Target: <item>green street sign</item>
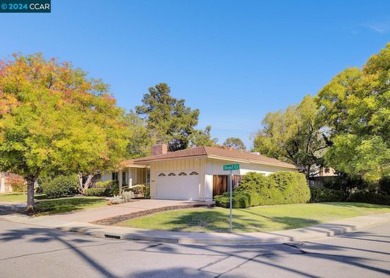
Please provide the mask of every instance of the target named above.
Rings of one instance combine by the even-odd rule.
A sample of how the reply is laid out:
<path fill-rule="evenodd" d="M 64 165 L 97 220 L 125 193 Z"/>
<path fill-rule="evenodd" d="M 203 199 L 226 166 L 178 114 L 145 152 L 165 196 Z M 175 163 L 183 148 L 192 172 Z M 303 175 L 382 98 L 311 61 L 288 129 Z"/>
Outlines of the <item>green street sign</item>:
<path fill-rule="evenodd" d="M 223 165 L 223 170 L 226 171 L 239 170 L 240 168 L 239 164 L 225 164 L 227 165 Z"/>

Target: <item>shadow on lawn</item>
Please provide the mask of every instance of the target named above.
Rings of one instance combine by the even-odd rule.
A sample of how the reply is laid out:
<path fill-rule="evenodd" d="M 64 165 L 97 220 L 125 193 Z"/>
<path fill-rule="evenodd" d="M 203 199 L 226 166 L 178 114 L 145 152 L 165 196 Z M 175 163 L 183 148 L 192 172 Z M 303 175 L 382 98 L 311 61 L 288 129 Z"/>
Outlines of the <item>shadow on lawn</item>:
<path fill-rule="evenodd" d="M 67 213 L 81 210 L 87 207 L 93 206 L 106 201 L 102 198 L 97 198 L 75 197 L 68 198 L 50 199 L 40 200 L 36 201 L 36 214 L 41 215 L 46 215 L 62 213 Z"/>
<path fill-rule="evenodd" d="M 267 219 L 271 221 L 279 223 L 284 224 L 284 229 L 293 229 L 305 227 L 320 224 L 320 222 L 316 220 L 308 218 L 288 217 L 270 217 L 262 214 L 256 213 L 250 210 L 240 210 L 241 212 L 254 215 L 257 216 Z"/>
<path fill-rule="evenodd" d="M 229 228 L 229 215 L 223 213 L 212 209 L 205 211 L 191 211 L 172 220 L 165 222 L 166 225 L 173 225 L 177 226 L 171 231 L 188 231 L 189 228 L 194 229 L 198 229 L 202 231 L 221 232 L 228 232 Z M 255 215 L 255 216 L 264 218 L 274 222 L 280 223 L 284 225 L 284 229 L 290 229 L 304 227 L 319 224 L 319 221 L 311 219 L 291 217 L 269 217 L 248 211 L 245 211 L 246 213 Z M 260 221 L 253 220 L 241 215 L 233 214 L 233 230 L 238 230 L 242 232 L 253 232 L 253 230 L 261 231 L 261 229 L 268 228 Z"/>
<path fill-rule="evenodd" d="M 68 213 L 81 210 L 92 206 L 97 206 L 106 202 L 104 198 L 94 197 L 68 197 L 64 198 L 48 199 L 36 200 L 35 204 L 36 206 L 35 211 L 35 215 L 40 216 L 53 214 Z M 13 204 L 14 203 L 8 203 L 0 204 L 0 215 L 6 215 L 10 214 L 17 213 L 25 214 L 26 206 L 26 202 Z"/>

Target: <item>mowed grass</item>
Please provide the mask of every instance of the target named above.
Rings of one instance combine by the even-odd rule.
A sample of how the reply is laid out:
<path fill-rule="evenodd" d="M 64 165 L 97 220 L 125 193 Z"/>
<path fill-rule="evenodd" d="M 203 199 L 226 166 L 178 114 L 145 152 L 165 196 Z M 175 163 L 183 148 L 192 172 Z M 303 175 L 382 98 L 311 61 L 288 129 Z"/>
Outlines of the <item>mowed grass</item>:
<path fill-rule="evenodd" d="M 233 209 L 233 232 L 265 232 L 298 228 L 329 222 L 330 221 L 370 214 L 390 212 L 390 207 L 378 205 L 359 203 L 319 203 L 315 204 L 299 204 L 267 206 L 254 207 L 245 209 Z M 227 232 L 229 227 L 229 209 L 219 208 L 199 208 L 167 211 L 146 216 L 118 223 L 119 226 L 133 227 L 138 228 L 175 231 L 198 232 Z"/>
<path fill-rule="evenodd" d="M 36 201 L 36 215 L 40 216 L 43 215 L 48 215 L 72 212 L 90 208 L 94 208 L 107 206 L 107 202 L 104 198 L 100 197 L 66 197 L 68 198 L 48 199 Z"/>
<path fill-rule="evenodd" d="M 84 209 L 102 207 L 107 205 L 107 201 L 101 197 L 85 197 L 81 196 L 52 199 L 41 199 L 46 197 L 44 194 L 35 194 L 36 210 L 36 215 L 47 215 L 65 213 L 82 210 Z M 22 193 L 8 193 L 6 194 L 0 194 L 0 202 L 11 203 L 27 203 L 27 195 Z"/>
<path fill-rule="evenodd" d="M 0 202 L 13 203 L 22 203 L 27 201 L 27 194 L 21 193 L 2 193 L 4 194 L 0 194 Z"/>

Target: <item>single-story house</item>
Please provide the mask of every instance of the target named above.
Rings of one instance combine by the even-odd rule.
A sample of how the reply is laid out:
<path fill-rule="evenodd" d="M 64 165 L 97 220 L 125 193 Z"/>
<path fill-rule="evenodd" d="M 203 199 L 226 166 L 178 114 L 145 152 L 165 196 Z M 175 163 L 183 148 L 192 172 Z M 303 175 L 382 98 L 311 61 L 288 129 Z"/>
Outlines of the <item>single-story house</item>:
<path fill-rule="evenodd" d="M 252 153 L 231 149 L 227 149 L 211 147 L 196 147 L 174 152 L 169 152 L 166 144 L 160 144 L 153 147 L 151 156 L 122 162 L 122 170 L 116 173 L 103 173 L 102 180 L 118 180 L 121 189 L 124 186 L 132 186 L 136 184 L 145 184 L 150 185 L 150 190 L 151 198 L 160 199 L 194 200 L 205 201 L 211 201 L 213 197 L 229 190 L 228 184 L 230 171 L 223 171 L 223 165 L 230 164 L 239 164 L 239 170 L 233 170 L 233 187 L 238 184 L 242 176 L 249 172 L 257 172 L 266 175 L 279 171 L 298 171 L 298 167 L 292 164 L 286 163 L 273 158 L 266 157 L 257 153 Z"/>

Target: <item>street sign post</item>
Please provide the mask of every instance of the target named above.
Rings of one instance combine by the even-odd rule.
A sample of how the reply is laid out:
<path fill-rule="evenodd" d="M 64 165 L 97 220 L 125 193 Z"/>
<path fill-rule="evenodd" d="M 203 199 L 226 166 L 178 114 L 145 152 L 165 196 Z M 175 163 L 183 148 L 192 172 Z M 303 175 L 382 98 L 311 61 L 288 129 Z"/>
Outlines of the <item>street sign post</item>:
<path fill-rule="evenodd" d="M 223 165 L 223 170 L 226 171 L 230 171 L 229 180 L 230 201 L 230 212 L 229 227 L 229 231 L 232 232 L 232 188 L 233 178 L 232 171 L 234 170 L 238 170 L 240 169 L 239 164 L 225 164 L 227 165 Z"/>

